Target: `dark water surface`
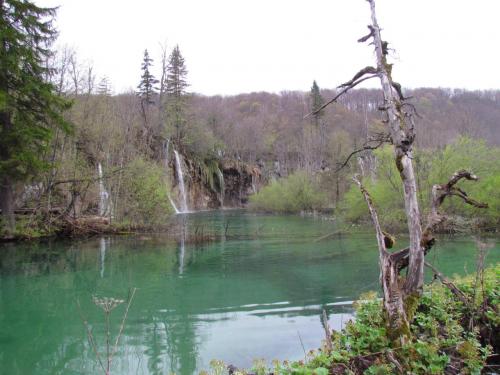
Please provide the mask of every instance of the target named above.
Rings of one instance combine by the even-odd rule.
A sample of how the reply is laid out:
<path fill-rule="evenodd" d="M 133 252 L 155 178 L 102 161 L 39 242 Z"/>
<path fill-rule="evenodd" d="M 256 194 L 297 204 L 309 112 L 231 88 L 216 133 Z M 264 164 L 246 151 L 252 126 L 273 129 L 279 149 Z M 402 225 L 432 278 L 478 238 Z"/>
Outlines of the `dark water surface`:
<path fill-rule="evenodd" d="M 361 292 L 378 289 L 377 252 L 373 234 L 334 235 L 318 241 L 322 237 L 337 230 L 333 221 L 302 217 L 257 215 L 243 211 L 220 211 L 186 215 L 185 220 L 190 230 L 201 228 L 206 232 L 224 233 L 226 222 L 228 239 L 202 245 L 183 244 L 160 235 L 98 238 L 84 241 L 59 241 L 42 244 L 9 244 L 0 246 L 0 374 L 102 374 L 86 335 L 81 315 L 88 319 L 100 353 L 106 358 L 105 328 L 102 310 L 92 303 L 92 295 L 126 299 L 131 288 L 137 289 L 112 366 L 111 374 L 192 374 L 209 367 L 210 360 L 215 358 L 247 368 L 255 358 L 276 359 L 301 359 L 307 349 L 318 348 L 324 335 L 320 317 L 323 309 L 327 311 L 331 327 L 339 330 L 351 316 L 351 308 L 343 303 L 355 299 Z M 473 241 L 464 237 L 440 241 L 428 258 L 446 275 L 474 273 L 476 252 Z M 111 337 L 116 337 L 126 304 L 122 304 L 111 313 Z M 499 244 L 489 252 L 488 263 L 500 262 Z"/>

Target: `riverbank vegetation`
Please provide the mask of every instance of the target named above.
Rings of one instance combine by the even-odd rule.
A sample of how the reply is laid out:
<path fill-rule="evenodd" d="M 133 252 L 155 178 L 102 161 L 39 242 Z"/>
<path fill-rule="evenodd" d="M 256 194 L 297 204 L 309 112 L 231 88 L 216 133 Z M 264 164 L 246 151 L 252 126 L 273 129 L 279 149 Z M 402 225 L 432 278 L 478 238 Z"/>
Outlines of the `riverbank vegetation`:
<path fill-rule="evenodd" d="M 22 60 L 27 48 L 2 50 L 3 72 L 10 72 L 3 82 L 36 80 L 47 102 L 45 106 L 33 101 L 32 116 L 21 128 L 19 113 L 30 113 L 11 91 L 1 87 L 2 97 L 11 98 L 2 109 L 2 153 L 0 163 L 2 181 L 2 239 L 33 238 L 65 233 L 72 222 L 90 222 L 92 217 L 104 217 L 102 231 L 114 232 L 123 227 L 150 228 L 162 225 L 168 216 L 178 211 L 244 206 L 250 199 L 252 209 L 292 213 L 309 210 L 334 209 L 334 216 L 343 216 L 350 222 L 365 222 L 368 218 L 351 179 L 354 173 L 362 174 L 380 209 L 381 220 L 388 229 L 401 229 L 402 205 L 391 196 L 402 193 L 394 183 L 395 169 L 387 162 L 391 151 L 369 149 L 381 142 L 372 142 L 384 130 L 378 108 L 382 98 L 378 90 L 353 88 L 329 106 L 318 111 L 328 98 L 334 97 L 340 90 L 322 89 L 315 80 L 310 90 L 302 92 L 253 93 L 230 96 L 206 96 L 189 92 L 188 70 L 179 45 L 169 49 L 163 46 L 159 52 L 146 51 L 137 59 L 137 91 L 114 94 L 112 83 L 98 72 L 71 48 L 61 47 L 56 51 L 51 44 L 56 34 L 53 29 L 40 29 L 41 40 L 36 61 Z M 472 191 L 479 198 L 487 196 L 491 208 L 475 218 L 475 210 L 451 203 L 447 208 L 456 218 L 452 229 L 478 227 L 494 231 L 498 225 L 500 180 L 498 170 L 500 107 L 500 91 L 479 91 L 424 88 L 404 91 L 420 114 L 415 124 L 415 169 L 418 179 L 420 203 L 425 206 L 433 183 L 449 177 L 455 168 L 471 167 L 482 178 Z M 43 14 L 55 18 L 55 11 L 31 6 L 21 9 L 16 1 L 5 1 L 3 17 L 11 17 L 14 11 L 32 21 Z M 10 34 L 13 44 L 28 37 L 21 28 Z M 8 62 L 21 60 L 27 63 L 23 72 Z M 32 71 L 36 65 L 36 77 L 22 76 Z"/>
<path fill-rule="evenodd" d="M 456 171 L 464 168 L 472 170 L 481 177 L 476 183 L 467 185 L 468 194 L 483 202 L 488 202 L 488 210 L 482 210 L 472 206 L 449 201 L 444 204 L 444 208 L 448 215 L 448 221 L 442 224 L 440 231 L 453 232 L 467 232 L 471 230 L 497 231 L 500 223 L 500 163 L 500 148 L 488 145 L 485 140 L 479 140 L 466 137 L 459 137 L 446 147 L 436 150 L 422 149 L 416 148 L 414 155 L 418 192 L 418 200 L 425 216 L 429 213 L 432 187 L 437 181 L 446 181 Z M 402 196 L 402 187 L 398 184 L 399 174 L 394 164 L 390 162 L 393 156 L 389 146 L 375 151 L 374 155 L 377 161 L 377 168 L 372 178 L 366 179 L 365 184 L 378 208 L 379 218 L 382 226 L 393 231 L 400 231 L 405 229 L 406 225 L 405 220 L 404 203 L 402 199 L 394 199 Z M 348 222 L 367 223 L 369 216 L 364 199 L 359 193 L 358 188 L 354 183 L 346 193 L 341 203 L 341 212 Z"/>
<path fill-rule="evenodd" d="M 151 228 L 161 226 L 173 212 L 249 205 L 256 210 L 291 213 L 327 209 L 351 222 L 362 223 L 368 218 L 351 179 L 354 173 L 362 174 L 380 209 L 381 219 L 387 229 L 401 228 L 402 205 L 392 195 L 401 193 L 394 184 L 395 169 L 388 162 L 389 150 L 366 150 L 350 155 L 369 143 L 383 128 L 378 108 L 382 100 L 379 90 L 354 88 L 327 107 L 308 117 L 307 113 L 318 110 L 327 99 L 335 96 L 339 90 L 321 89 L 316 80 L 309 91 L 273 94 L 263 92 L 226 96 L 206 96 L 189 92 L 188 68 L 178 45 L 169 50 L 164 45 L 158 53 L 146 51 L 137 59 L 137 91 L 114 94 L 112 83 L 68 47 L 53 48 L 54 30 L 40 30 L 44 45 L 38 56 L 35 81 L 40 84 L 48 104 L 34 106 L 30 121 L 19 124 L 2 122 L 0 173 L 2 180 L 2 215 L 0 237 L 4 239 L 41 237 L 67 233 L 71 223 L 93 223 L 88 233 L 95 233 L 95 222 L 104 224 L 98 232 L 115 232 L 123 228 Z M 471 167 L 482 178 L 472 191 L 479 198 L 487 196 L 491 207 L 475 219 L 472 226 L 492 230 L 498 227 L 499 199 L 498 155 L 500 112 L 500 91 L 478 91 L 423 88 L 405 91 L 421 116 L 415 123 L 415 168 L 420 190 L 419 201 L 425 206 L 432 184 L 449 177 L 455 168 Z M 6 80 L 30 81 L 8 61 L 16 61 L 29 51 L 25 47 L 1 52 Z M 1 87 L 2 97 L 11 98 L 2 110 L 2 118 L 19 120 L 25 104 L 16 102 L 14 93 Z M 454 229 L 469 228 L 475 210 L 451 203 L 447 209 L 462 221 L 454 221 Z M 17 12 L 31 21 L 43 14 L 55 18 L 55 11 L 30 6 Z M 11 17 L 19 2 L 5 1 L 3 17 Z M 20 28 L 10 35 L 20 40 L 27 37 Z M 182 208 L 183 195 L 187 206 Z M 76 232 L 85 233 L 81 226 Z"/>
<path fill-rule="evenodd" d="M 426 286 L 422 297 L 415 307 L 413 320 L 410 326 L 411 339 L 403 344 L 393 340 L 387 330 L 385 313 L 382 304 L 376 293 L 366 293 L 355 303 L 356 318 L 348 322 L 342 331 L 334 331 L 325 339 L 322 348 L 305 353 L 304 360 L 289 362 L 274 361 L 270 367 L 264 360 L 256 361 L 253 368 L 243 371 L 236 370 L 230 366 L 229 370 L 222 362 L 213 362 L 212 374 L 254 374 L 258 375 L 275 374 L 315 375 L 340 374 L 344 375 L 353 374 L 383 375 L 396 374 L 479 374 L 485 370 L 494 371 L 498 366 L 500 327 L 499 313 L 500 295 L 500 265 L 484 270 L 480 270 L 475 274 L 453 280 L 453 284 L 458 290 L 452 290 L 436 280 Z"/>
<path fill-rule="evenodd" d="M 326 194 L 319 189 L 318 182 L 311 176 L 301 170 L 283 179 L 275 180 L 250 197 L 250 208 L 259 211 L 265 211 L 281 213 L 293 213 L 319 210 L 327 206 Z"/>

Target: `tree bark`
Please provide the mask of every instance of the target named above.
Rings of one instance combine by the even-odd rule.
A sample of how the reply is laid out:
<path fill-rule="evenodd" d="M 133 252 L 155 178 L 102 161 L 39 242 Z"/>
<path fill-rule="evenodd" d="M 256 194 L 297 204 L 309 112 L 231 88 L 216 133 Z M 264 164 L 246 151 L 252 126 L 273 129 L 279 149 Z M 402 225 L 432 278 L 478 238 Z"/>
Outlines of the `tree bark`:
<path fill-rule="evenodd" d="M 416 180 L 412 160 L 412 148 L 414 136 L 412 124 L 406 124 L 406 115 L 402 111 L 401 97 L 395 89 L 391 74 L 392 65 L 388 64 L 386 59 L 387 51 L 386 42 L 382 41 L 376 17 L 374 0 L 368 0 L 370 4 L 372 22 L 371 29 L 377 60 L 377 68 L 384 95 L 385 106 L 388 117 L 389 128 L 395 152 L 395 161 L 403 183 L 405 208 L 409 233 L 409 266 L 404 288 L 407 295 L 420 295 L 422 291 L 424 272 L 424 253 L 421 243 L 422 232 L 420 212 L 418 204 Z"/>
<path fill-rule="evenodd" d="M 5 226 L 5 237 L 9 238 L 13 236 L 15 231 L 15 218 L 14 214 L 13 193 L 13 186 L 12 182 L 10 178 L 4 175 L 0 183 L 0 207 Z"/>
<path fill-rule="evenodd" d="M 4 176 L 0 177 L 0 209 L 1 209 L 5 227 L 5 237 L 9 238 L 13 236 L 15 231 L 14 201 L 13 186 L 14 183 L 11 177 L 4 171 Z M 2 139 L 8 139 L 8 135 L 12 128 L 11 114 L 7 111 L 0 112 L 0 161 L 7 162 L 10 158 L 8 147 L 9 145 L 2 141 Z"/>
<path fill-rule="evenodd" d="M 409 338 L 411 321 L 423 289 L 425 256 L 435 242 L 433 233 L 437 225 L 443 221 L 444 216 L 439 213 L 439 209 L 446 196 L 458 196 L 467 203 L 479 208 L 484 208 L 488 205 L 469 198 L 466 193 L 454 185 L 461 179 L 477 180 L 477 177 L 466 171 L 457 171 L 447 184 L 433 186 L 432 194 L 432 205 L 426 228 L 422 232 L 421 217 L 417 197 L 417 184 L 412 159 L 413 143 L 415 138 L 413 118 L 415 111 L 414 106 L 406 102 L 399 84 L 392 80 L 392 64 L 387 63 L 388 43 L 381 39 L 380 28 L 377 22 L 375 8 L 375 0 L 366 0 L 370 3 L 372 24 L 368 26 L 370 33 L 359 39 L 358 42 L 365 42 L 371 39 L 375 49 L 378 67 L 364 67 L 349 81 L 339 86 L 340 92 L 316 111 L 308 115 L 313 115 L 335 101 L 349 90 L 369 79 L 379 77 L 381 84 L 385 103 L 379 108 L 387 114 L 388 134 L 384 133 L 374 139 L 380 143 L 372 147 L 367 142 L 362 148 L 351 153 L 339 169 L 344 167 L 352 156 L 362 151 L 376 149 L 384 143 L 391 143 L 394 147 L 395 164 L 399 172 L 403 187 L 405 207 L 410 243 L 408 248 L 390 254 L 387 249 L 390 237 L 382 231 L 374 205 L 368 192 L 355 176 L 354 180 L 358 185 L 367 203 L 376 232 L 379 254 L 380 280 L 384 295 L 384 304 L 390 337 L 403 343 Z M 406 278 L 400 277 L 400 272 L 407 267 Z"/>

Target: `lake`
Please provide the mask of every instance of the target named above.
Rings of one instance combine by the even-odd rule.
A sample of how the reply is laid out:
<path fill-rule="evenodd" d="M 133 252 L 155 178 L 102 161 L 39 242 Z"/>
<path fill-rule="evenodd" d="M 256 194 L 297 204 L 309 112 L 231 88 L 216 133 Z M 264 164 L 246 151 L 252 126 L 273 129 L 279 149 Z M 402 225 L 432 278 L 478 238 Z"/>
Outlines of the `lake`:
<path fill-rule="evenodd" d="M 137 289 L 123 328 L 123 334 L 111 367 L 111 374 L 171 374 L 190 375 L 209 368 L 210 359 L 220 359 L 239 367 L 249 367 L 254 359 L 302 359 L 307 350 L 319 348 L 324 335 L 321 317 L 325 309 L 331 327 L 340 330 L 352 316 L 350 302 L 364 292 L 378 289 L 378 258 L 374 233 L 337 234 L 335 222 L 323 218 L 253 214 L 242 209 L 178 215 L 190 232 L 228 233 L 226 238 L 200 245 L 185 243 L 163 235 L 117 236 L 74 241 L 60 240 L 41 243 L 0 244 L 0 374 L 102 374 L 83 322 L 87 320 L 99 353 L 106 357 L 106 331 L 103 311 L 93 303 L 92 297 L 113 297 L 126 300 L 133 287 Z M 474 241 L 466 236 L 441 239 L 427 258 L 446 275 L 474 273 L 476 253 Z M 112 347 L 126 307 L 126 301 L 111 312 L 110 318 Z M 499 244 L 489 251 L 488 264 L 500 262 Z"/>

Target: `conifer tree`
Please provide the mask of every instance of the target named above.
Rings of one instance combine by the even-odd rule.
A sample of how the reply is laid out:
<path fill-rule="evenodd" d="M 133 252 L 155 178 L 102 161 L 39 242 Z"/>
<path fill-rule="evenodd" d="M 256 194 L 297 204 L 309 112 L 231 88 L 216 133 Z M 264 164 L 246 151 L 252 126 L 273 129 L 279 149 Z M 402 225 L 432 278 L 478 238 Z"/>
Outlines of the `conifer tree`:
<path fill-rule="evenodd" d="M 106 96 L 111 96 L 112 94 L 112 87 L 110 81 L 107 76 L 104 76 L 100 81 L 97 88 L 97 95 Z"/>
<path fill-rule="evenodd" d="M 311 111 L 314 115 L 313 114 L 313 119 L 314 125 L 319 126 L 320 120 L 323 116 L 324 114 L 324 110 L 318 111 L 323 105 L 324 104 L 324 100 L 320 93 L 320 91 L 319 86 L 318 86 L 316 81 L 314 79 L 310 94 L 311 106 Z"/>
<path fill-rule="evenodd" d="M 151 66 L 152 68 L 153 59 L 149 57 L 149 52 L 148 54 L 147 48 L 144 52 L 143 62 L 141 66 L 142 74 L 140 83 L 137 88 L 138 90 L 137 94 L 141 99 L 141 103 L 145 106 L 149 105 L 154 104 L 154 97 L 157 92 L 157 88 L 156 86 L 159 82 L 153 75 L 150 71 Z"/>
<path fill-rule="evenodd" d="M 186 92 L 188 85 L 186 80 L 187 70 L 185 65 L 185 61 L 180 52 L 179 46 L 177 44 L 170 55 L 167 68 L 166 86 L 167 102 L 167 118 L 168 124 L 174 128 L 175 132 L 175 138 L 178 144 L 181 142 L 185 132 L 184 128 L 186 120 L 185 118 Z"/>
<path fill-rule="evenodd" d="M 6 225 L 6 235 L 12 235 L 15 229 L 14 210 L 14 186 L 48 165 L 42 156 L 49 145 L 50 140 L 56 127 L 70 132 L 70 125 L 62 118 L 62 112 L 69 107 L 69 102 L 56 94 L 55 87 L 45 78 L 50 76 L 51 71 L 46 62 L 52 54 L 50 47 L 57 34 L 51 23 L 56 13 L 56 8 L 42 8 L 27 0 L 0 0 L 0 206 Z"/>

